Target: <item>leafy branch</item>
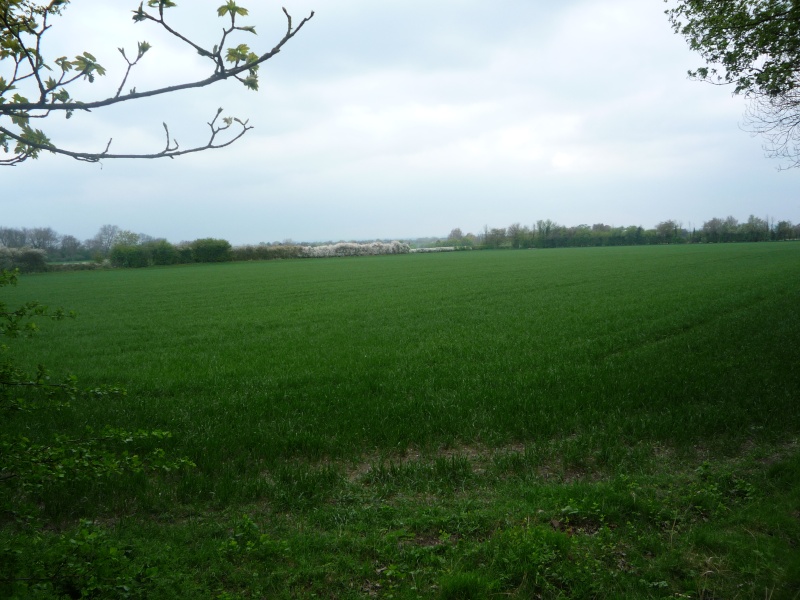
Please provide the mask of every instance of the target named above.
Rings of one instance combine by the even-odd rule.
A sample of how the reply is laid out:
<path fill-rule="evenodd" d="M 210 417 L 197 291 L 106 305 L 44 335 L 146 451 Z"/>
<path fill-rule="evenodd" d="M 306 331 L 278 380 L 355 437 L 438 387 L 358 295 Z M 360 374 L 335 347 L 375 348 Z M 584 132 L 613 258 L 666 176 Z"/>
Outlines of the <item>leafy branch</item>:
<path fill-rule="evenodd" d="M 0 453 L 4 460 L 0 473 L 0 484 L 14 481 L 19 491 L 28 493 L 41 488 L 49 482 L 91 480 L 127 472 L 138 473 L 148 470 L 168 472 L 186 467 L 193 467 L 195 463 L 185 458 L 170 458 L 162 448 L 156 448 L 150 451 L 134 448 L 119 451 L 112 448 L 112 443 L 126 448 L 135 443 L 164 440 L 172 436 L 168 431 L 131 431 L 107 428 L 96 434 L 91 428 L 87 428 L 86 435 L 78 439 L 56 434 L 48 444 L 35 443 L 25 436 L 0 440 Z"/>
<path fill-rule="evenodd" d="M 666 11 L 674 31 L 686 39 L 691 49 L 699 53 L 706 64 L 688 73 L 691 78 L 719 85 L 731 85 L 734 93 L 745 96 L 750 102 L 745 121 L 746 128 L 766 139 L 765 150 L 768 156 L 788 159 L 790 167 L 800 167 L 800 23 L 800 4 L 794 0 L 663 0 L 676 5 Z"/>
<path fill-rule="evenodd" d="M 152 46 L 146 41 L 138 42 L 135 58 L 130 58 L 123 47 L 118 49 L 127 65 L 113 96 L 87 101 L 74 99 L 70 93 L 71 85 L 81 80 L 93 83 L 96 77 L 106 75 L 106 70 L 90 52 L 84 52 L 71 60 L 64 56 L 56 58 L 48 63 L 42 55 L 42 40 L 51 26 L 48 22 L 49 17 L 60 14 L 70 0 L 54 0 L 47 5 L 33 3 L 28 0 L 0 0 L 0 61 L 12 62 L 9 80 L 0 76 L 0 146 L 9 157 L 0 160 L 0 165 L 15 165 L 46 151 L 90 162 L 115 158 L 173 158 L 180 155 L 229 146 L 252 128 L 247 121 L 234 117 L 225 117 L 219 125 L 220 109 L 208 124 L 210 129 L 209 139 L 204 145 L 183 149 L 170 136 L 166 123 L 167 143 L 161 151 L 149 153 L 110 153 L 111 139 L 101 152 L 81 152 L 63 148 L 52 142 L 44 131 L 31 126 L 30 119 L 46 119 L 55 111 L 64 113 L 68 119 L 76 110 L 86 112 L 118 104 L 190 89 L 202 88 L 230 78 L 235 79 L 251 90 L 258 90 L 258 67 L 277 54 L 305 25 L 313 16 L 313 12 L 295 26 L 291 15 L 283 8 L 287 25 L 285 33 L 273 48 L 260 54 L 254 52 L 247 43 L 231 43 L 232 36 L 238 32 L 256 35 L 255 26 L 238 24 L 237 18 L 249 15 L 247 9 L 230 0 L 217 9 L 218 16 L 230 19 L 217 43 L 209 49 L 193 41 L 172 27 L 166 20 L 165 11 L 176 6 L 171 0 L 146 0 L 133 13 L 133 21 L 154 23 L 213 63 L 212 73 L 203 79 L 142 91 L 132 88 L 127 93 L 123 90 L 133 70 L 138 66 Z M 23 84 L 32 83 L 37 97 L 33 100 L 15 91 Z M 58 77 L 44 75 L 58 69 Z M 220 141 L 219 136 L 224 133 L 226 137 Z"/>
<path fill-rule="evenodd" d="M 13 310 L 9 309 L 5 303 L 0 300 L 0 336 L 5 336 L 9 338 L 17 337 L 22 333 L 33 333 L 39 330 L 32 318 L 36 317 L 57 320 L 61 320 L 67 317 L 73 318 L 77 315 L 73 312 L 68 312 L 60 308 L 50 312 L 47 306 L 35 301 L 28 302 Z M 19 269 L 10 270 L 0 269 L 0 287 L 18 285 Z"/>

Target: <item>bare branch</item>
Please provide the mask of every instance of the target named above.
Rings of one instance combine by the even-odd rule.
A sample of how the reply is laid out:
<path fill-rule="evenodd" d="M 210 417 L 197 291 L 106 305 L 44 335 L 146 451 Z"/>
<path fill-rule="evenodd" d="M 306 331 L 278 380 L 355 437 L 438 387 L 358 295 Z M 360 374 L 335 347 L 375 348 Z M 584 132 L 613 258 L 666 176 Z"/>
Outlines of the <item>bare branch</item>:
<path fill-rule="evenodd" d="M 773 97 L 765 95 L 753 96 L 745 114 L 744 128 L 755 135 L 761 135 L 766 141 L 763 148 L 767 156 L 785 161 L 777 170 L 782 170 L 800 167 L 800 91 Z"/>
<path fill-rule="evenodd" d="M 190 46 L 202 56 L 212 56 L 209 52 L 174 29 L 166 23 L 163 17 L 163 5 L 159 9 L 159 19 L 146 12 L 133 11 L 145 19 L 151 21 L 160 25 L 167 31 L 175 37 L 181 40 Z"/>
<path fill-rule="evenodd" d="M 214 117 L 208 124 L 211 131 L 208 142 L 204 145 L 181 150 L 176 140 L 170 138 L 168 127 L 166 123 L 162 124 L 166 134 L 166 145 L 162 151 L 155 153 L 142 153 L 112 154 L 108 152 L 112 140 L 109 141 L 104 151 L 99 153 L 93 153 L 70 151 L 56 146 L 39 143 L 26 139 L 5 128 L 0 127 L 0 135 L 4 135 L 27 146 L 36 150 L 45 150 L 53 153 L 70 157 L 85 162 L 98 162 L 105 159 L 143 159 L 174 158 L 179 156 L 227 147 L 235 142 L 253 128 L 248 122 L 233 118 L 226 119 L 225 125 L 216 125 L 222 109 L 219 109 Z M 0 165 L 13 165 L 18 164 L 31 157 L 31 152 L 22 152 L 9 159 L 0 160 Z M 231 138 L 223 142 L 218 142 L 217 138 L 219 134 L 230 129 L 233 123 L 238 123 L 239 131 Z"/>

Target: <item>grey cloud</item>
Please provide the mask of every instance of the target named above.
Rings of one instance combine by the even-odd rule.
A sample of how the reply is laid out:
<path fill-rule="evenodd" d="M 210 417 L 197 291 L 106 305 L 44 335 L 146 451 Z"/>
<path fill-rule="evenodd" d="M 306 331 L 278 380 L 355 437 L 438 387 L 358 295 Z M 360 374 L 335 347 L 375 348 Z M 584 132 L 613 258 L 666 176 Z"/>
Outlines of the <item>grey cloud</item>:
<path fill-rule="evenodd" d="M 446 234 L 454 225 L 469 230 L 548 218 L 568 224 L 599 221 L 650 226 L 667 217 L 694 223 L 731 213 L 743 220 L 755 210 L 800 222 L 800 205 L 796 198 L 798 172 L 775 173 L 776 164 L 763 157 L 759 142 L 737 128 L 745 103 L 723 89 L 687 81 L 685 71 L 699 63 L 669 27 L 661 3 L 636 0 L 549 2 L 511 0 L 502 3 L 441 1 L 293 0 L 285 5 L 297 20 L 315 8 L 318 12 L 305 30 L 261 70 L 262 90 L 256 95 L 233 84 L 78 119 L 78 129 L 57 123 L 54 131 L 77 144 L 97 145 L 113 134 L 116 144 L 148 149 L 162 143 L 161 121 L 165 119 L 184 146 L 204 138 L 207 121 L 219 105 L 257 126 L 237 145 L 223 151 L 161 163 L 108 163 L 102 168 L 48 158 L 3 172 L 7 193 L 0 200 L 4 224 L 51 227 L 86 238 L 105 222 L 177 240 L 214 234 L 241 243 L 290 238 L 307 240 Z M 157 65 L 140 79 L 158 81 L 200 73 L 195 56 L 184 57 L 173 67 L 170 41 L 160 39 Z M 251 2 L 252 21 L 258 23 L 258 41 L 266 46 L 283 33 L 284 21 L 277 4 Z M 191 30 L 208 34 L 208 20 L 218 2 L 198 1 L 178 8 Z M 84 25 L 87 37 L 119 9 L 127 22 L 127 3 L 113 0 Z M 123 26 L 116 37 L 135 41 L 140 31 Z M 116 41 L 103 36 L 84 40 L 88 48 Z"/>

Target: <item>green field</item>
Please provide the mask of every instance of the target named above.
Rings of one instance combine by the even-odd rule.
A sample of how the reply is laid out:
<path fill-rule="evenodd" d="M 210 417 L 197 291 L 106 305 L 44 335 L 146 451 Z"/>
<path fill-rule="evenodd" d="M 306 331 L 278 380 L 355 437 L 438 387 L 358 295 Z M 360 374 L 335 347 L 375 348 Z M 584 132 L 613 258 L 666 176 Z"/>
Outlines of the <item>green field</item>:
<path fill-rule="evenodd" d="M 800 588 L 800 243 L 768 243 L 454 253 L 343 259 L 297 260 L 33 275 L 1 291 L 11 306 L 30 299 L 75 309 L 78 319 L 44 324 L 36 337 L 9 341 L 14 353 L 29 368 L 43 362 L 56 377 L 73 372 L 83 386 L 121 385 L 128 394 L 77 402 L 59 411 L 42 411 L 0 424 L 38 440 L 57 432 L 79 437 L 87 426 L 170 430 L 164 450 L 193 460 L 196 468 L 159 475 L 128 475 L 86 483 L 68 482 L 46 489 L 38 500 L 49 527 L 19 555 L 21 563 L 80 536 L 97 535 L 126 552 L 115 567 L 128 580 L 131 597 L 262 598 L 320 597 L 473 598 L 590 597 L 799 598 Z M 105 564 L 91 544 L 79 546 L 88 553 L 84 565 Z M 0 545 L 22 535 L 8 523 Z"/>

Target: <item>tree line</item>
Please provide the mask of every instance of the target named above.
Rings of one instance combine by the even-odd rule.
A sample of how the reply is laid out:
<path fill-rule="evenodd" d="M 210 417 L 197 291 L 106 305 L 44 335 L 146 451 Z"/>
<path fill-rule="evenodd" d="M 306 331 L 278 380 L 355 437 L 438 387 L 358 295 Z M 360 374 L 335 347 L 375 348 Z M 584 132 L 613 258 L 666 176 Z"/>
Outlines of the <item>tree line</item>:
<path fill-rule="evenodd" d="M 85 263 L 108 264 L 117 267 L 141 267 L 199 262 L 221 262 L 234 260 L 267 260 L 308 256 L 308 248 L 319 244 L 298 244 L 290 241 L 233 246 L 225 239 L 205 238 L 173 244 L 165 239 L 126 230 L 114 225 L 103 225 L 93 237 L 82 241 L 71 235 L 60 235 L 51 227 L 29 228 L 0 227 L 0 265 L 10 268 L 15 267 L 27 272 L 47 270 L 49 263 Z M 787 220 L 764 219 L 752 215 L 741 223 L 735 217 L 713 218 L 703 223 L 702 228 L 689 230 L 680 221 L 666 220 L 649 229 L 638 226 L 615 227 L 601 223 L 590 225 L 565 226 L 548 219 L 536 221 L 531 227 L 517 223 L 501 228 L 486 228 L 478 234 L 464 234 L 460 228 L 454 228 L 446 238 L 434 239 L 422 245 L 433 247 L 454 247 L 479 249 L 584 247 L 601 246 L 777 241 L 800 239 L 800 225 Z"/>
<path fill-rule="evenodd" d="M 83 261 L 100 260 L 107 258 L 114 244 L 129 245 L 144 244 L 156 241 L 158 239 L 145 234 L 124 230 L 114 225 L 103 225 L 93 237 L 82 241 L 72 235 L 61 235 L 50 227 L 23 228 L 0 227 L 0 246 L 8 248 L 30 248 L 44 251 L 49 261 Z"/>
<path fill-rule="evenodd" d="M 103 225 L 93 237 L 82 241 L 71 235 L 60 235 L 52 228 L 20 228 L 0 227 L 0 263 L 6 268 L 19 268 L 25 272 L 46 270 L 48 263 L 109 263 L 114 266 L 125 267 L 139 267 L 197 262 L 218 262 L 230 260 L 231 244 L 226 240 L 206 238 L 172 244 L 165 239 L 121 229 L 114 225 Z"/>
<path fill-rule="evenodd" d="M 548 219 L 536 221 L 531 227 L 517 223 L 501 228 L 486 228 L 478 234 L 464 234 L 460 228 L 454 228 L 446 238 L 439 241 L 434 245 L 493 249 L 506 248 L 545 248 L 702 243 L 752 242 L 800 239 L 800 225 L 787 220 L 774 221 L 751 215 L 746 222 L 740 222 L 732 216 L 724 218 L 713 218 L 703 223 L 700 229 L 687 229 L 681 222 L 673 220 L 662 221 L 650 230 L 639 226 L 616 227 L 600 223 L 589 225 L 565 226 Z"/>
<path fill-rule="evenodd" d="M 180 264 L 338 256 L 408 253 L 409 246 L 398 242 L 344 243 L 296 243 L 290 240 L 252 245 L 233 246 L 225 239 L 205 238 L 173 244 L 165 239 L 122 229 L 114 225 L 103 225 L 93 238 L 82 241 L 71 235 L 59 235 L 53 228 L 20 228 L 0 227 L 0 269 L 17 269 L 23 272 L 36 272 L 58 269 L 81 269 L 104 265 L 116 267 L 134 268 Z"/>

